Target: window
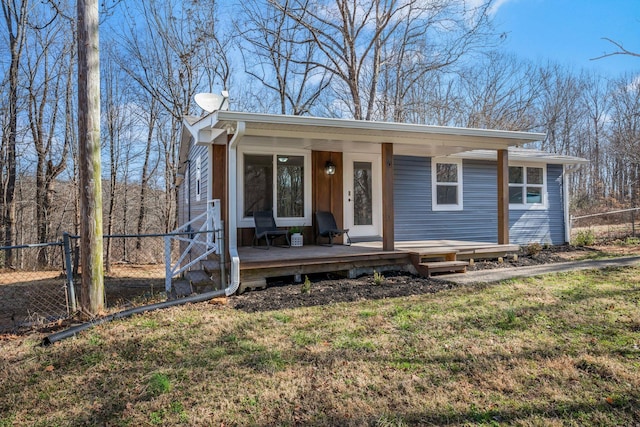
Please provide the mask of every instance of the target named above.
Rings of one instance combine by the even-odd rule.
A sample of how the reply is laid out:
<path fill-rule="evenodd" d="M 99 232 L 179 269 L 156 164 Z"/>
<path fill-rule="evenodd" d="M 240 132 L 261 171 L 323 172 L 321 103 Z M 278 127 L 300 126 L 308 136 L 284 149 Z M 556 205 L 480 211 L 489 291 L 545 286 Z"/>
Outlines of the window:
<path fill-rule="evenodd" d="M 541 207 L 545 206 L 545 171 L 543 167 L 525 166 L 509 166 L 509 203 L 511 208 L 524 208 L 536 206 Z"/>
<path fill-rule="evenodd" d="M 432 210 L 463 210 L 462 180 L 462 161 L 451 159 L 432 159 Z"/>
<path fill-rule="evenodd" d="M 254 211 L 273 210 L 276 218 L 304 219 L 306 214 L 305 207 L 305 167 L 306 159 L 304 155 L 276 154 L 254 154 L 244 153 L 243 158 L 243 219 L 253 218 Z"/>
<path fill-rule="evenodd" d="M 244 217 L 253 217 L 253 211 L 259 211 L 273 209 L 273 155 L 255 155 L 245 154 L 244 159 Z"/>
<path fill-rule="evenodd" d="M 304 216 L 304 156 L 292 156 L 276 155 L 277 167 L 277 213 L 278 217 L 294 217 L 298 218 Z"/>

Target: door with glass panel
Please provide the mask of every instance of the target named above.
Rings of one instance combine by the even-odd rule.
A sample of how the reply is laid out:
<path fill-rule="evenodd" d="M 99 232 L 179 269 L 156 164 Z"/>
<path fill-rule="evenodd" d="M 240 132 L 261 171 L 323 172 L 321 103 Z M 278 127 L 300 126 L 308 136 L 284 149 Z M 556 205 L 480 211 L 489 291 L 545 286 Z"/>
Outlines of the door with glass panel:
<path fill-rule="evenodd" d="M 381 198 L 381 161 L 379 155 L 367 154 L 348 154 L 344 153 L 344 214 L 345 228 L 349 228 L 350 237 L 377 237 L 381 235 L 381 213 L 382 209 Z"/>

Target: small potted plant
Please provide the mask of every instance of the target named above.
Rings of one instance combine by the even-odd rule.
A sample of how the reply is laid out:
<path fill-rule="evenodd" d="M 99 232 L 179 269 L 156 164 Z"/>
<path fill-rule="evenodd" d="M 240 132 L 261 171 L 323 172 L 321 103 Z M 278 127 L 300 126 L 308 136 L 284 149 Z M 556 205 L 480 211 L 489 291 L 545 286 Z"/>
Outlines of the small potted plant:
<path fill-rule="evenodd" d="M 291 246 L 298 247 L 304 246 L 303 245 L 303 235 L 301 234 L 302 230 L 302 228 L 298 226 L 294 226 L 289 229 L 289 230 L 291 234 Z"/>

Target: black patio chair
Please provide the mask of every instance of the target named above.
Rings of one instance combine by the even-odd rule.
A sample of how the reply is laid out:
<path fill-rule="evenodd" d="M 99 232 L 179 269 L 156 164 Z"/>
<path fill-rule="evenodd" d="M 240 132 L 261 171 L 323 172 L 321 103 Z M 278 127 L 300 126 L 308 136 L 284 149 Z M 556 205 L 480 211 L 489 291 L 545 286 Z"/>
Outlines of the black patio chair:
<path fill-rule="evenodd" d="M 317 237 L 324 237 L 329 239 L 329 243 L 328 246 L 333 246 L 333 238 L 344 234 L 347 238 L 347 246 L 351 245 L 351 240 L 348 234 L 349 229 L 339 229 L 337 226 L 334 215 L 330 212 L 324 211 L 318 211 L 315 213 L 317 225 Z"/>
<path fill-rule="evenodd" d="M 290 247 L 289 232 L 288 230 L 279 230 L 277 227 L 274 219 L 272 210 L 268 210 L 266 211 L 254 211 L 255 234 L 252 243 L 252 247 L 257 247 L 263 249 L 269 249 L 275 239 L 281 237 L 285 237 L 288 247 Z M 256 246 L 263 237 L 266 241 L 266 247 Z"/>

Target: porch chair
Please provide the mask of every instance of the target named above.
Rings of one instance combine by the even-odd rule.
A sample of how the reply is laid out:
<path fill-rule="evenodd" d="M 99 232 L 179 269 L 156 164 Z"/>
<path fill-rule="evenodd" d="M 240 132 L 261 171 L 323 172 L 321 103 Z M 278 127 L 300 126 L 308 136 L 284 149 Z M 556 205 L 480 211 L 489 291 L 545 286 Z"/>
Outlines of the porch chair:
<path fill-rule="evenodd" d="M 318 211 L 315 213 L 317 225 L 317 238 L 321 237 L 325 237 L 329 239 L 329 243 L 328 246 L 333 246 L 333 238 L 344 234 L 347 238 L 347 246 L 351 245 L 351 240 L 348 234 L 349 229 L 339 229 L 337 226 L 334 215 L 330 212 L 324 211 Z"/>
<path fill-rule="evenodd" d="M 268 250 L 276 238 L 281 237 L 285 237 L 288 247 L 290 247 L 289 232 L 288 230 L 281 230 L 277 229 L 272 210 L 268 210 L 266 211 L 254 211 L 255 234 L 252 243 L 252 247 L 255 247 Z M 263 237 L 266 241 L 266 247 L 256 246 Z"/>

